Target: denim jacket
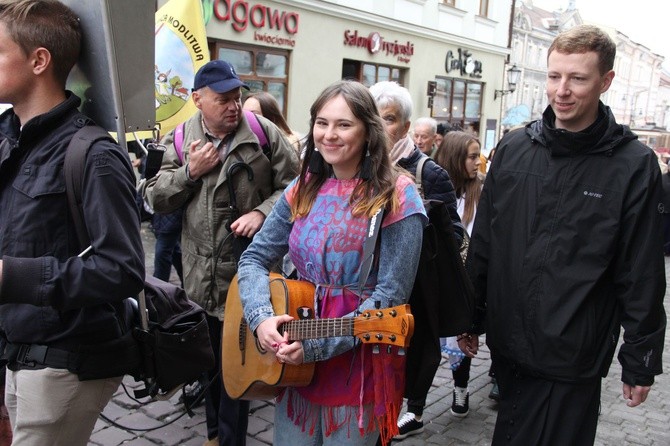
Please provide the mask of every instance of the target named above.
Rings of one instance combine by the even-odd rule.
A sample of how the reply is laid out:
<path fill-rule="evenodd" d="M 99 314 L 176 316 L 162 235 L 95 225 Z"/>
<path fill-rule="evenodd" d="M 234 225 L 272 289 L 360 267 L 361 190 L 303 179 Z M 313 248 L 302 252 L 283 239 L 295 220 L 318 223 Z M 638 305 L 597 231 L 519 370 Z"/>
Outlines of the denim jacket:
<path fill-rule="evenodd" d="M 244 309 L 246 319 L 252 332 L 266 319 L 275 315 L 270 302 L 270 291 L 268 281 L 256 278 L 267 276 L 270 266 L 274 265 L 288 250 L 288 241 L 292 226 L 290 208 L 285 196 L 282 195 L 267 218 L 262 228 L 256 235 L 253 242 L 240 259 L 238 270 L 239 289 Z M 406 218 L 382 228 L 380 236 L 380 245 L 377 283 L 369 298 L 362 302 L 359 311 L 377 308 L 374 302 L 381 302 L 380 308 L 390 307 L 406 303 L 412 288 L 418 264 L 424 224 L 427 222 L 424 214 L 413 214 Z M 304 362 L 322 361 L 338 355 L 354 347 L 354 337 L 337 337 L 333 338 L 303 340 Z"/>

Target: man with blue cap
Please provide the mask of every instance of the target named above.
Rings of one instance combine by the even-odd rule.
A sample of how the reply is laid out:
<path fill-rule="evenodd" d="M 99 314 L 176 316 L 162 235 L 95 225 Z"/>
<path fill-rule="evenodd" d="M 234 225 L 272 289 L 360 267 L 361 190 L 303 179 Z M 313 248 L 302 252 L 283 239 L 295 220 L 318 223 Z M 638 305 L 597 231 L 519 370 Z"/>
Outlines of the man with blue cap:
<path fill-rule="evenodd" d="M 257 232 L 284 189 L 297 174 L 299 161 L 294 149 L 274 124 L 262 117 L 256 117 L 269 143 L 268 150 L 264 150 L 242 111 L 242 89 L 250 89 L 238 76 L 232 64 L 222 60 L 215 60 L 206 64 L 196 73 L 192 98 L 199 111 L 185 123 L 182 130 L 169 132 L 161 142 L 167 147 L 159 174 L 147 182 L 145 194 L 154 211 L 164 213 L 183 208 L 182 253 L 185 289 L 189 297 L 206 310 L 217 367 L 209 372 L 210 386 L 206 392 L 207 438 L 206 446 L 239 446 L 245 444 L 249 402 L 230 400 L 221 384 L 221 337 L 224 306 L 230 282 L 237 270 L 237 260 L 232 248 L 235 238 L 251 238 Z M 181 161 L 175 146 L 183 152 Z M 238 162 L 242 168 L 229 169 Z"/>

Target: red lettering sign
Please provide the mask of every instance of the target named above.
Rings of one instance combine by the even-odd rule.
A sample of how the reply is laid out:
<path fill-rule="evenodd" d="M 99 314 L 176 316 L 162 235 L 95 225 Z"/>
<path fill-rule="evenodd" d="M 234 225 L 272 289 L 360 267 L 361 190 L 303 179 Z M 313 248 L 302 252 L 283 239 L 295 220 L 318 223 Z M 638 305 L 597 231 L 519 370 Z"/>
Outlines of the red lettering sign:
<path fill-rule="evenodd" d="M 299 14 L 295 12 L 286 12 L 256 3 L 250 6 L 250 3 L 244 0 L 215 0 L 213 4 L 213 9 L 214 17 L 223 22 L 232 21 L 231 25 L 235 31 L 240 32 L 246 30 L 249 24 L 258 29 L 265 28 L 275 29 L 279 31 L 284 30 L 290 34 L 297 34 L 299 26 Z"/>
<path fill-rule="evenodd" d="M 345 30 L 344 35 L 344 45 L 366 48 L 372 54 L 379 52 L 383 52 L 387 55 L 392 55 L 397 56 L 397 59 L 402 62 L 409 62 L 409 57 L 413 55 L 414 51 L 414 45 L 409 40 L 405 43 L 400 43 L 396 40 L 392 42 L 388 41 L 377 32 L 370 33 L 367 37 L 359 36 L 358 31 Z"/>

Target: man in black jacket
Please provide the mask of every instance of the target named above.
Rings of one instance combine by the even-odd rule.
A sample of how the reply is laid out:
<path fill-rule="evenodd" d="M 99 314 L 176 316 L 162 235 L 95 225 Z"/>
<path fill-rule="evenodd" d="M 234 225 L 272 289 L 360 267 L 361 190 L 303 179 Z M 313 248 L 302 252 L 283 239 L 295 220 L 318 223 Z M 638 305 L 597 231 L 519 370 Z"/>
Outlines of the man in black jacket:
<path fill-rule="evenodd" d="M 127 153 L 117 145 L 106 141 L 97 142 L 89 149 L 82 184 L 83 215 L 91 244 L 90 255 L 77 256 L 82 251 L 68 210 L 63 165 L 66 149 L 76 131 L 89 120 L 77 111 L 80 99 L 65 89 L 66 78 L 79 57 L 81 38 L 79 19 L 69 8 L 54 0 L 22 0 L 0 4 L 0 101 L 14 105 L 0 116 L 0 332 L 8 343 L 3 356 L 7 361 L 6 403 L 13 429 L 14 445 L 86 446 L 98 416 L 119 385 L 122 376 L 109 376 L 109 370 L 86 369 L 93 379 L 80 382 L 79 375 L 92 355 L 105 354 L 100 345 L 118 340 L 122 332 L 121 312 L 115 310 L 125 298 L 137 294 L 143 286 L 144 268 L 138 209 L 135 204 L 135 180 Z"/>
<path fill-rule="evenodd" d="M 629 129 L 616 123 L 610 109 L 598 99 L 612 84 L 616 46 L 606 33 L 595 27 L 586 25 L 574 27 L 558 36 L 548 50 L 547 94 L 550 104 L 540 120 L 506 135 L 500 142 L 480 200 L 467 262 L 479 302 L 475 333 L 483 330 L 484 322 L 501 399 L 492 444 L 527 445 L 591 445 L 595 440 L 602 378 L 607 375 L 622 325 L 625 332 L 618 358 L 622 366 L 623 396 L 631 408 L 645 401 L 656 376 L 660 374 L 666 319 L 664 310 L 665 272 L 662 248 L 661 179 L 656 157 Z M 462 350 L 476 353 L 477 335 L 465 336 L 460 342 Z"/>

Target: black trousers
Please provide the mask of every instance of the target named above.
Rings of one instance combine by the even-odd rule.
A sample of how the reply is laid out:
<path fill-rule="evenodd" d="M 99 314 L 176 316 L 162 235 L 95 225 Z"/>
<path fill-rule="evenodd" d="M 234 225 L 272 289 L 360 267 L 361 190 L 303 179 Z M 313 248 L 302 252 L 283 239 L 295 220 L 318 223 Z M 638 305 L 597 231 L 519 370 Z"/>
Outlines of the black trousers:
<path fill-rule="evenodd" d="M 466 356 L 462 360 L 458 368 L 452 371 L 452 375 L 454 382 L 454 386 L 462 388 L 467 388 L 470 376 L 471 362 L 471 358 Z"/>
<path fill-rule="evenodd" d="M 568 383 L 552 381 L 532 376 L 507 359 L 492 354 L 494 373 L 499 386 L 500 396 L 498 407 L 498 415 L 494 431 L 492 445 L 497 446 L 501 445 L 522 446 L 532 445 L 537 446 L 592 446 L 595 440 L 601 392 L 601 378 L 585 383 Z"/>
<path fill-rule="evenodd" d="M 215 367 L 207 373 L 207 381 L 211 383 L 205 394 L 205 401 L 207 434 L 208 440 L 218 436 L 220 446 L 245 446 L 248 422 L 249 406 L 249 401 L 231 399 L 227 394 L 223 386 L 221 371 L 221 339 L 223 323 L 216 318 L 207 315 L 207 320 L 216 363 Z"/>
<path fill-rule="evenodd" d="M 415 321 L 414 332 L 407 352 L 405 390 L 404 395 L 408 400 L 407 404 L 408 410 L 418 416 L 422 416 L 428 393 L 441 360 L 441 353 L 438 329 L 437 313 L 425 299 L 417 293 L 415 288 L 409 301 Z"/>

